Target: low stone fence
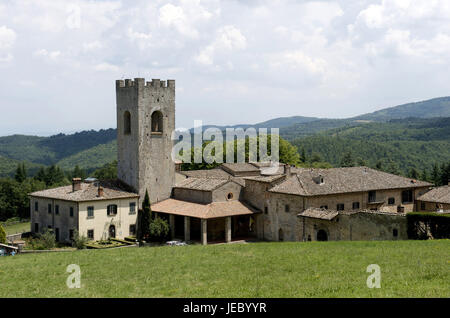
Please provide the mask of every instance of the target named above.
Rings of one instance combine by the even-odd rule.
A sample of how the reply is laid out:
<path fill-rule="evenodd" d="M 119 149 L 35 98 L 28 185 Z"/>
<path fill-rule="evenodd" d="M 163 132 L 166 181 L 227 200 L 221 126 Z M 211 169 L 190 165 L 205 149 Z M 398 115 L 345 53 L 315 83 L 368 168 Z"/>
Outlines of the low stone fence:
<path fill-rule="evenodd" d="M 22 233 L 16 233 L 18 234 L 7 235 L 6 238 L 8 242 L 12 242 L 16 241 L 21 240 L 22 237 Z"/>

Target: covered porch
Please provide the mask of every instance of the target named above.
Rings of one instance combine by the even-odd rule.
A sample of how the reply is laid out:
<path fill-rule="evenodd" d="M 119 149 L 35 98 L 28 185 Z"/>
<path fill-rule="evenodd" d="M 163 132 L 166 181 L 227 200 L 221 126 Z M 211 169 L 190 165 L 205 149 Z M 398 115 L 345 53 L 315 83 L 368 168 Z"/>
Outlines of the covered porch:
<path fill-rule="evenodd" d="M 259 211 L 252 208 L 239 201 L 214 202 L 207 204 L 202 204 L 172 199 L 168 199 L 152 205 L 152 210 L 168 220 L 170 225 L 170 231 L 172 239 L 181 239 L 187 242 L 192 241 L 197 241 L 205 245 L 209 243 L 229 243 L 235 241 L 252 239 L 256 238 L 256 218 Z"/>

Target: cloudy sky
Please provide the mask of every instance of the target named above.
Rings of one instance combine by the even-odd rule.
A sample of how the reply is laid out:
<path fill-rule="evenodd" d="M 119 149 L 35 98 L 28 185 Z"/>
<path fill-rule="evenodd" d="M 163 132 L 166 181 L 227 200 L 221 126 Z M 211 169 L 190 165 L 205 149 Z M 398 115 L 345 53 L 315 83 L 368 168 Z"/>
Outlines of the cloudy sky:
<path fill-rule="evenodd" d="M 408 102 L 450 95 L 450 0 L 372 0 L 318 1 L 272 0 L 207 0 L 139 1 L 111 0 L 107 1 L 69 0 L 1 0 L 0 5 L 0 136 L 16 133 L 46 135 L 55 133 L 115 127 L 115 80 L 135 77 L 175 79 L 177 87 L 177 127 L 193 127 L 193 120 L 202 120 L 206 124 L 225 124 L 254 123 L 277 117 L 298 115 L 342 118 Z"/>

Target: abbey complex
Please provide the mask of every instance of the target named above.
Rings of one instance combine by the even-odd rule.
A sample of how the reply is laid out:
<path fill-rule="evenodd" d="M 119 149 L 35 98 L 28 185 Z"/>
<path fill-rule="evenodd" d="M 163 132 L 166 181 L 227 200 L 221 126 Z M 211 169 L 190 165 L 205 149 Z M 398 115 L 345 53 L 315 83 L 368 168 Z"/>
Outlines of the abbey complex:
<path fill-rule="evenodd" d="M 147 189 L 150 196 L 152 211 L 169 220 L 172 237 L 204 244 L 215 242 L 228 242 L 247 239 L 277 241 L 351 240 L 392 240 L 407 239 L 406 219 L 405 213 L 415 211 L 450 211 L 450 186 L 432 188 L 432 184 L 382 172 L 366 167 L 319 169 L 301 168 L 280 164 L 276 173 L 266 174 L 264 168 L 270 163 L 225 163 L 215 169 L 207 170 L 181 171 L 179 163 L 173 162 L 171 154 L 173 146 L 171 135 L 175 128 L 175 80 L 161 81 L 157 79 L 147 82 L 142 78 L 116 81 L 118 164 L 118 180 L 72 179 L 72 185 L 30 193 L 31 232 L 38 233 L 49 228 L 53 229 L 58 241 L 69 241 L 76 231 L 92 240 L 98 240 L 110 237 L 122 238 L 136 234 L 137 212 Z"/>

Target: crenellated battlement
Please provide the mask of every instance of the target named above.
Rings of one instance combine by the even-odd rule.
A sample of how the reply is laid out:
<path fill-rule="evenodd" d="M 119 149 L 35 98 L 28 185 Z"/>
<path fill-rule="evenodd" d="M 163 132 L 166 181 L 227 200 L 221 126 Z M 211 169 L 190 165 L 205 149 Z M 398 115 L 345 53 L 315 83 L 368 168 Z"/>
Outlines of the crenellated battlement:
<path fill-rule="evenodd" d="M 152 79 L 152 81 L 145 81 L 145 78 L 135 78 L 134 80 L 130 79 L 120 80 L 116 80 L 116 88 L 126 88 L 138 86 L 136 87 L 144 86 L 142 87 L 162 88 L 166 88 L 175 89 L 175 80 L 172 80 L 162 81 L 159 79 Z"/>

